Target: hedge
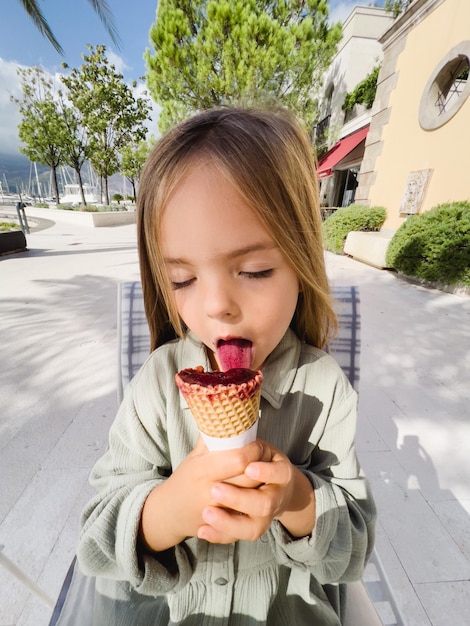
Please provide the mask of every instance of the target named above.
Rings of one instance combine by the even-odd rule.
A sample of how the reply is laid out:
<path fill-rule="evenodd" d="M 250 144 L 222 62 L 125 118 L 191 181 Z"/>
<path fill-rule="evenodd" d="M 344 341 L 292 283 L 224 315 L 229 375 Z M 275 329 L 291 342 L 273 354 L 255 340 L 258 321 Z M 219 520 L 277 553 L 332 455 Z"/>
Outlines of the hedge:
<path fill-rule="evenodd" d="M 322 225 L 324 245 L 327 250 L 340 254 L 343 252 L 344 244 L 348 233 L 352 231 L 379 231 L 386 217 L 386 209 L 383 207 L 372 207 L 356 204 L 346 207 L 340 208 L 327 218 L 325 220 Z"/>
<path fill-rule="evenodd" d="M 410 216 L 399 228 L 390 242 L 387 252 L 387 263 L 396 270 L 408 276 L 431 282 L 470 287 L 470 201 L 462 201 L 438 205 L 423 214 Z"/>

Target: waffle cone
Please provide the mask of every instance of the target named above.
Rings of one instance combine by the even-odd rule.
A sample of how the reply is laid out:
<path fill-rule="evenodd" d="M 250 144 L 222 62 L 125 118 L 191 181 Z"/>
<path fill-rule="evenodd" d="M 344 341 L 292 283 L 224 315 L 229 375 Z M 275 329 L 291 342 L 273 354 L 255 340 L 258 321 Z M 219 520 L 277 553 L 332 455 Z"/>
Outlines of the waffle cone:
<path fill-rule="evenodd" d="M 259 414 L 260 395 L 262 378 L 261 372 L 252 372 L 252 377 L 245 382 L 223 384 L 214 379 L 214 384 L 203 384 L 183 380 L 184 372 L 203 373 L 203 368 L 199 367 L 194 370 L 184 370 L 176 375 L 176 382 L 181 392 L 185 398 L 201 432 L 210 437 L 219 438 L 230 438 L 238 436 L 251 428 L 257 421 Z M 211 377 L 208 373 L 204 377 Z"/>

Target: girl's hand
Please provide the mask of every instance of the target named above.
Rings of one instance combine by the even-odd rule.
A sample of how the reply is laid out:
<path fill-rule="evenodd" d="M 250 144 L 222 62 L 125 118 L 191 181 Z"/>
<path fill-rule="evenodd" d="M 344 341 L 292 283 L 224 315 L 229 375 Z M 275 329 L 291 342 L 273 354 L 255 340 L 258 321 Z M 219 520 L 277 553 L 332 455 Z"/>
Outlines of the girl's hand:
<path fill-rule="evenodd" d="M 197 535 L 199 529 L 204 523 L 202 513 L 206 508 L 217 505 L 210 492 L 215 485 L 232 479 L 235 484 L 252 485 L 258 486 L 260 481 L 251 479 L 244 473 L 246 467 L 251 463 L 270 458 L 271 452 L 264 452 L 264 446 L 259 440 L 240 449 L 210 453 L 200 437 L 195 448 L 173 472 L 169 478 L 154 489 L 145 500 L 141 519 L 140 540 L 145 550 L 159 552 L 174 546 L 188 537 Z M 230 543 L 238 539 L 229 532 L 225 533 L 220 529 L 219 534 L 223 539 L 222 543 Z"/>
<path fill-rule="evenodd" d="M 234 485 L 238 487 L 249 488 L 256 488 L 260 487 L 263 483 L 256 479 L 249 477 L 244 473 L 240 475 L 233 478 L 227 479 L 223 482 Z M 262 447 L 262 455 L 259 459 L 259 461 L 266 462 L 271 462 L 272 452 L 269 446 L 264 444 L 261 440 L 257 440 Z"/>
<path fill-rule="evenodd" d="M 233 537 L 242 540 L 254 541 L 260 537 L 268 530 L 273 519 L 278 519 L 292 536 L 301 537 L 311 534 L 315 523 L 315 501 L 313 488 L 309 480 L 303 473 L 290 463 L 289 459 L 279 450 L 263 441 L 265 453 L 263 461 L 253 462 L 245 468 L 245 476 L 262 484 L 256 489 L 241 489 L 231 484 L 219 482 L 213 485 L 210 491 L 211 497 L 215 503 L 204 508 L 202 515 L 205 523 L 198 530 L 198 537 L 213 543 L 227 543 L 233 541 Z M 271 462 L 266 462 L 266 450 L 270 450 Z"/>

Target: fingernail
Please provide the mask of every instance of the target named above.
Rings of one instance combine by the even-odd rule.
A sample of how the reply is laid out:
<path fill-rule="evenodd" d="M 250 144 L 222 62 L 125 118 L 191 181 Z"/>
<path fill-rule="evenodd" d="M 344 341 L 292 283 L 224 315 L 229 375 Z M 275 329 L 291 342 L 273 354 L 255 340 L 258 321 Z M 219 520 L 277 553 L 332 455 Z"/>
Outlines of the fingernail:
<path fill-rule="evenodd" d="M 214 511 L 211 509 L 205 509 L 203 512 L 202 516 L 204 521 L 209 524 L 213 523 L 216 519 L 216 515 Z"/>
<path fill-rule="evenodd" d="M 259 469 L 257 466 L 253 465 L 248 465 L 244 472 L 247 477 L 254 479 L 258 478 L 259 474 Z"/>
<path fill-rule="evenodd" d="M 218 485 L 214 485 L 211 489 L 211 496 L 214 500 L 218 500 L 223 497 L 223 492 L 222 488 Z"/>

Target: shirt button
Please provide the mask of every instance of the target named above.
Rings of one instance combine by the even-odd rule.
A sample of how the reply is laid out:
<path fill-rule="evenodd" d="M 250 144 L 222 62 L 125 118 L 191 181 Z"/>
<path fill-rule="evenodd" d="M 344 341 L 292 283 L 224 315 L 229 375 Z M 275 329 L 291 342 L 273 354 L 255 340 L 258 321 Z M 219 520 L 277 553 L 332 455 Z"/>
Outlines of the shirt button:
<path fill-rule="evenodd" d="M 226 585 L 228 582 L 228 580 L 222 577 L 220 577 L 215 580 L 215 584 L 222 586 Z"/>

